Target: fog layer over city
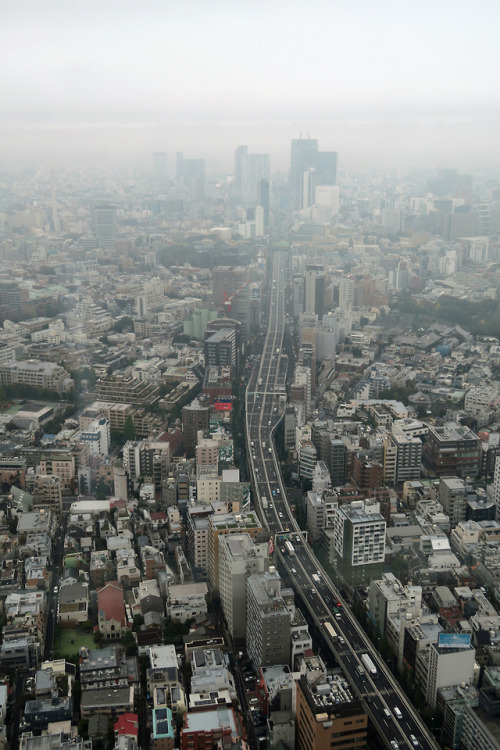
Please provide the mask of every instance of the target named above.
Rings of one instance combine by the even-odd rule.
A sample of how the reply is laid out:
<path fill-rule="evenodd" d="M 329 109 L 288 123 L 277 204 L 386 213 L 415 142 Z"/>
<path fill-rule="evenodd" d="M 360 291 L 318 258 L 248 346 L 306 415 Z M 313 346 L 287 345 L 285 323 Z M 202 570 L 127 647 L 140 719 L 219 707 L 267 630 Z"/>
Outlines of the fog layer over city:
<path fill-rule="evenodd" d="M 496 135 L 500 121 L 499 96 L 495 78 L 499 65 L 496 37 L 500 12 L 496 2 L 421 2 L 418 6 L 383 2 L 335 3 L 317 0 L 305 6 L 281 2 L 259 3 L 151 2 L 41 2 L 6 0 L 0 10 L 3 31 L 0 134 L 0 157 L 5 160 L 75 161 L 81 158 L 139 160 L 155 149 L 190 151 L 228 167 L 235 144 L 251 141 L 257 150 L 272 151 L 276 167 L 287 169 L 288 140 L 309 133 L 342 153 L 343 167 L 394 166 L 404 163 L 435 167 L 454 163 L 462 169 L 485 168 L 497 162 Z"/>

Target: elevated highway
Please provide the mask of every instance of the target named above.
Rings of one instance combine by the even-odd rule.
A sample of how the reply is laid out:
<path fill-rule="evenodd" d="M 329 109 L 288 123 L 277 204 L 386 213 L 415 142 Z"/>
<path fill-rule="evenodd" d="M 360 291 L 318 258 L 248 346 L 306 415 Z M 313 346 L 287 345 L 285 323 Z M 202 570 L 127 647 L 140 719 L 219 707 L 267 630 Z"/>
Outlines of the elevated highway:
<path fill-rule="evenodd" d="M 273 434 L 283 414 L 285 403 L 286 360 L 282 356 L 283 338 L 284 334 L 287 257 L 284 252 L 275 252 L 273 262 L 268 331 L 260 358 L 256 363 L 246 391 L 246 437 L 257 511 L 263 523 L 274 536 L 279 569 L 290 581 L 295 591 L 301 598 L 328 645 L 337 663 L 341 666 L 358 697 L 362 700 L 381 741 L 392 750 L 407 748 L 423 748 L 427 750 L 438 750 L 439 746 L 350 611 L 349 607 L 318 562 L 304 535 L 300 530 L 290 509 L 274 449 Z M 363 664 L 362 655 L 367 653 L 375 665 L 375 672 L 370 673 Z M 285 540 L 294 545 L 294 555 L 286 551 Z"/>

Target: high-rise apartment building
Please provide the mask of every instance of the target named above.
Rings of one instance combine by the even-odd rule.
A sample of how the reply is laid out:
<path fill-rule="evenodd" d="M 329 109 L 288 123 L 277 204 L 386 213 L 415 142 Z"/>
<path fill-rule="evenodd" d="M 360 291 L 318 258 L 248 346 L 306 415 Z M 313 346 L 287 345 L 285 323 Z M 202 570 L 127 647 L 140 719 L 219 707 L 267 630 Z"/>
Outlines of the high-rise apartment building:
<path fill-rule="evenodd" d="M 371 505 L 362 501 L 354 501 L 337 508 L 334 529 L 334 542 L 336 553 L 351 567 L 383 562 L 385 558 L 385 539 L 386 521 L 378 511 L 379 507 L 378 503 Z"/>
<path fill-rule="evenodd" d="M 475 650 L 470 641 L 470 634 L 441 633 L 437 642 L 430 645 L 426 701 L 432 708 L 436 707 L 438 689 L 446 687 L 450 687 L 472 682 L 474 673 Z"/>
<path fill-rule="evenodd" d="M 264 572 L 268 569 L 269 555 L 267 542 L 256 544 L 247 532 L 243 534 L 223 535 L 219 540 L 219 589 L 222 607 L 231 637 L 236 641 L 244 640 L 246 633 L 247 607 L 246 595 L 247 580 L 250 575 Z"/>
<path fill-rule="evenodd" d="M 254 541 L 263 530 L 260 521 L 254 512 L 243 513 L 213 514 L 209 517 L 209 562 L 210 584 L 212 588 L 219 588 L 219 555 L 220 551 L 219 540 L 222 536 L 247 533 Z"/>
<path fill-rule="evenodd" d="M 291 615 L 281 594 L 281 579 L 275 568 L 271 567 L 268 572 L 250 575 L 247 581 L 247 609 L 246 640 L 247 650 L 256 669 L 275 664 L 289 664 L 291 644 L 290 640 L 291 628 Z"/>
<path fill-rule="evenodd" d="M 461 522 L 466 520 L 467 504 L 467 487 L 463 479 L 456 477 L 445 477 L 440 479 L 439 485 L 438 498 L 445 512 L 449 518 L 452 529 Z"/>
<path fill-rule="evenodd" d="M 206 366 L 229 367 L 234 372 L 237 362 L 236 333 L 234 329 L 228 328 L 223 328 L 213 333 L 207 335 L 204 342 L 204 347 L 205 362 Z"/>
<path fill-rule="evenodd" d="M 384 481 L 388 484 L 398 484 L 406 481 L 417 480 L 420 478 L 422 451 L 422 443 L 419 437 L 414 437 L 401 433 L 387 435 L 384 440 Z"/>
<path fill-rule="evenodd" d="M 197 443 L 198 433 L 199 429 L 204 431 L 209 429 L 211 407 L 198 399 L 195 400 L 182 408 L 183 442 L 187 457 L 194 457 Z"/>

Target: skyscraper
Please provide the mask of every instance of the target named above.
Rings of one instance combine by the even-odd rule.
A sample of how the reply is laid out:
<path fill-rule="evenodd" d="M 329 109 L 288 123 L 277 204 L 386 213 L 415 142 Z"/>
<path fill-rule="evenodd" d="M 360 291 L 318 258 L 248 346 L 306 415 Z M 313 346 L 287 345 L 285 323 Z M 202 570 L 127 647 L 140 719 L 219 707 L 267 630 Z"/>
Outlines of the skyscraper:
<path fill-rule="evenodd" d="M 315 201 L 315 191 L 317 185 L 336 185 L 337 161 L 337 152 L 318 152 L 318 139 L 299 139 L 291 140 L 290 185 L 290 197 L 292 210 L 297 210 L 312 205 Z M 304 195 L 307 199 L 304 204 Z"/>
<path fill-rule="evenodd" d="M 305 275 L 305 299 L 304 312 L 316 313 L 320 319 L 323 317 L 325 310 L 325 294 L 326 276 L 321 267 L 317 268 L 307 267 Z"/>
<path fill-rule="evenodd" d="M 304 139 L 300 138 L 291 140 L 290 182 L 290 188 L 291 206 L 294 211 L 302 207 L 302 191 L 303 173 L 308 169 L 315 166 L 316 155 L 318 152 L 318 143 L 317 139 Z"/>
<path fill-rule="evenodd" d="M 265 197 L 266 189 L 262 184 L 264 182 L 269 184 L 270 174 L 270 158 L 268 154 L 249 154 L 246 146 L 239 146 L 235 152 L 235 185 L 237 194 L 240 198 L 243 205 L 247 207 L 255 207 L 258 205 L 263 205 L 260 200 Z"/>
<path fill-rule="evenodd" d="M 154 178 L 157 184 L 162 187 L 167 185 L 168 181 L 167 158 L 167 152 L 154 152 L 153 155 L 153 164 Z"/>
<path fill-rule="evenodd" d="M 101 204 L 94 207 L 94 223 L 96 236 L 101 240 L 115 240 L 117 236 L 117 207 L 113 204 Z"/>
<path fill-rule="evenodd" d="M 200 159 L 184 158 L 182 153 L 178 152 L 176 155 L 176 177 L 178 185 L 185 190 L 193 201 L 199 201 L 204 200 L 205 194 L 205 182 L 206 178 L 205 159 Z"/>

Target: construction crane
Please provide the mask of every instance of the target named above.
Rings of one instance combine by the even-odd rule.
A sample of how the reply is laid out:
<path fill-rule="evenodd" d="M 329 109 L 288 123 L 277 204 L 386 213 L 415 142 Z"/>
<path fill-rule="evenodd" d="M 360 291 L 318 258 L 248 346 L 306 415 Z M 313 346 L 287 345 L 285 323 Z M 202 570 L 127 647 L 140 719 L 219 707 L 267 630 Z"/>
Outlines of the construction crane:
<path fill-rule="evenodd" d="M 245 287 L 246 287 L 249 282 L 246 282 L 239 287 L 230 295 L 225 292 L 223 293 L 224 305 L 225 312 L 228 314 L 231 313 L 232 307 L 232 301 L 237 294 Z"/>

